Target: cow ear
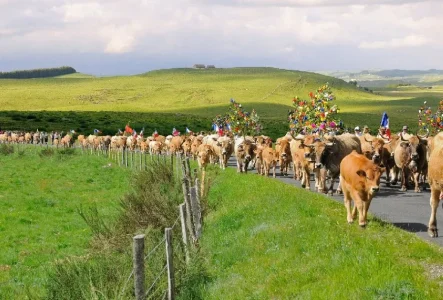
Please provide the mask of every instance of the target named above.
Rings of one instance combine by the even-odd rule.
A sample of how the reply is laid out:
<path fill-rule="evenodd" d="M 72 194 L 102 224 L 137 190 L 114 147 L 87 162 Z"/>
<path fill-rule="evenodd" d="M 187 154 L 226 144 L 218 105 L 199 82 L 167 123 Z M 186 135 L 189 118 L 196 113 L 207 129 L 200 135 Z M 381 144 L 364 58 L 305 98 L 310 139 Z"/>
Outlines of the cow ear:
<path fill-rule="evenodd" d="M 355 173 L 357 173 L 357 175 L 364 177 L 366 177 L 366 172 L 363 170 L 359 170 Z"/>

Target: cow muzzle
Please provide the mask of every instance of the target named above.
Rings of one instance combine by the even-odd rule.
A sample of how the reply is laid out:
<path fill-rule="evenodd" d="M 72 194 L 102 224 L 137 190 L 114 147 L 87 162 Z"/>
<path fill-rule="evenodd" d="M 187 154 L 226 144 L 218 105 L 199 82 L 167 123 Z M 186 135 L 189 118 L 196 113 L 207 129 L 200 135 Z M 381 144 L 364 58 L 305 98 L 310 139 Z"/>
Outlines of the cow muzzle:
<path fill-rule="evenodd" d="M 246 160 L 250 160 L 251 159 L 251 155 L 246 155 L 245 158 Z"/>
<path fill-rule="evenodd" d="M 304 157 L 307 158 L 311 157 L 310 156 L 310 153 L 304 153 Z"/>
<path fill-rule="evenodd" d="M 418 160 L 419 156 L 417 153 L 415 153 L 411 155 L 411 159 L 414 160 Z"/>
<path fill-rule="evenodd" d="M 371 192 L 374 193 L 379 192 L 379 187 L 377 186 L 378 187 L 373 187 L 371 188 Z"/>
<path fill-rule="evenodd" d="M 228 151 L 224 150 L 222 152 L 223 155 L 227 154 L 227 152 Z"/>
<path fill-rule="evenodd" d="M 322 164 L 320 163 L 316 163 L 315 166 L 315 168 L 321 168 L 322 166 Z"/>

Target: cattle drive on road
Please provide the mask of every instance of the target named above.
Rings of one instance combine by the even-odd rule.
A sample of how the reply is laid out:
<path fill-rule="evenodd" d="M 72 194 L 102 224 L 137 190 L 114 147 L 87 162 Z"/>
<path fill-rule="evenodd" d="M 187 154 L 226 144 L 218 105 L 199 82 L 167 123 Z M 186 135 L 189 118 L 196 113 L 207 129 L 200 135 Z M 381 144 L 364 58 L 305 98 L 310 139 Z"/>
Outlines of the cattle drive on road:
<path fill-rule="evenodd" d="M 419 193 L 429 185 L 431 192 L 431 205 L 432 209 L 428 231 L 430 237 L 437 237 L 436 211 L 439 202 L 443 197 L 443 132 L 434 137 L 402 133 L 387 140 L 382 136 L 375 137 L 368 133 L 358 136 L 351 134 L 317 136 L 313 135 L 294 135 L 290 132 L 276 140 L 275 145 L 269 136 L 235 136 L 230 132 L 226 132 L 221 136 L 217 134 L 195 133 L 184 135 L 171 135 L 163 136 L 156 133 L 147 137 L 126 134 L 121 131 L 113 136 L 108 135 L 102 136 L 99 130 L 88 136 L 80 135 L 70 130 L 68 134 L 39 132 L 6 131 L 0 134 L 0 143 L 25 144 L 47 144 L 50 140 L 55 147 L 71 147 L 75 144 L 83 149 L 92 149 L 106 151 L 138 151 L 153 154 L 168 154 L 183 155 L 197 159 L 200 168 L 205 169 L 208 164 L 218 164 L 220 168 L 225 169 L 231 156 L 235 157 L 238 173 L 245 173 L 250 169 L 256 169 L 258 174 L 283 178 L 287 178 L 290 169 L 293 170 L 294 183 L 300 181 L 302 187 L 311 190 L 310 178 L 313 173 L 315 182 L 315 190 L 321 193 L 344 193 L 344 201 L 347 213 L 347 221 L 351 223 L 359 211 L 359 225 L 366 226 L 366 215 L 372 199 L 378 190 L 383 194 L 384 185 L 379 184 L 382 173 L 387 172 L 384 181 L 385 186 L 395 185 L 400 177 L 401 183 L 397 193 L 407 192 L 411 181 L 414 185 L 414 192 Z M 334 192 L 334 182 L 340 178 L 337 188 Z M 351 214 L 351 201 L 354 201 L 354 210 Z M 280 169 L 280 174 L 276 173 L 276 169 Z M 329 186 L 325 185 L 329 179 Z"/>

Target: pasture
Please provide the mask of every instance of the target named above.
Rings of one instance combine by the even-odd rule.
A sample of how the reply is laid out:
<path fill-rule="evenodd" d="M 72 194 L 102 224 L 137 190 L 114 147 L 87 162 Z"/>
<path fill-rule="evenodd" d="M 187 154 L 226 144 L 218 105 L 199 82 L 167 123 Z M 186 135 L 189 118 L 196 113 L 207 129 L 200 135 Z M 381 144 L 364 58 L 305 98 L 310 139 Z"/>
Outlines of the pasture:
<path fill-rule="evenodd" d="M 252 174 L 238 176 L 232 168 L 219 174 L 212 187 L 208 202 L 211 212 L 205 220 L 205 230 L 202 242 L 203 252 L 208 256 L 207 265 L 211 279 L 201 286 L 204 299 L 409 299 L 441 299 L 443 295 L 441 287 L 442 278 L 437 275 L 443 268 L 442 249 L 423 241 L 412 234 L 398 229 L 373 217 L 364 231 L 357 224 L 347 225 L 344 206 L 321 195 L 290 186 L 281 182 Z"/>
<path fill-rule="evenodd" d="M 60 114 L 71 122 L 80 133 L 90 133 L 91 128 L 99 127 L 104 131 L 113 133 L 129 121 L 140 127 L 144 126 L 150 134 L 156 127 L 169 128 L 165 133 L 170 132 L 174 126 L 183 132 L 185 125 L 196 131 L 211 129 L 211 119 L 217 114 L 226 112 L 230 99 L 234 98 L 248 110 L 255 108 L 264 125 L 264 133 L 275 138 L 287 130 L 287 112 L 292 106 L 292 97 L 308 98 L 309 93 L 328 81 L 337 97 L 336 103 L 340 109 L 340 115 L 347 127 L 367 125 L 373 128 L 378 127 L 383 111 L 389 112 L 392 130 L 399 130 L 405 122 L 414 130 L 417 125 L 417 109 L 426 101 L 434 109 L 443 95 L 443 87 L 435 86 L 431 91 L 418 88 L 397 88 L 390 90 L 383 89 L 369 93 L 339 79 L 314 73 L 268 68 L 232 68 L 204 70 L 182 69 L 158 70 L 135 76 L 101 77 L 92 77 L 82 74 L 73 74 L 55 78 L 20 80 L 0 80 L 0 104 L 2 111 L 0 118 L 0 127 L 9 129 L 22 128 L 34 131 L 39 125 L 50 130 L 69 130 L 60 119 Z M 164 113 L 163 121 L 157 122 L 156 113 Z M 44 118 L 36 117 L 40 111 L 48 117 Z"/>
<path fill-rule="evenodd" d="M 58 152 L 42 152 L 40 147 L 22 147 L 19 152 L 16 147 L 15 153 L 7 155 L 0 154 L 0 299 L 24 299 L 28 296 L 39 298 L 44 297 L 48 271 L 52 269 L 55 260 L 71 256 L 83 256 L 87 254 L 92 235 L 91 231 L 77 211 L 81 207 L 85 208 L 95 205 L 106 220 L 110 220 L 116 215 L 119 199 L 128 189 L 130 171 L 122 168 L 104 168 L 108 161 L 103 157 L 66 154 Z"/>

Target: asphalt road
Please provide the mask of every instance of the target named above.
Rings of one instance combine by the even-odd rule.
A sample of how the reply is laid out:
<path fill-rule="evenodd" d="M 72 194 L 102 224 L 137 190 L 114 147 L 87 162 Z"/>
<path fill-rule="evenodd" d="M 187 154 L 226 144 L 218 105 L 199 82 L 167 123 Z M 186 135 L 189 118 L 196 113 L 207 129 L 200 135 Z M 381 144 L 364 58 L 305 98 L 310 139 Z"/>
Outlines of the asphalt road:
<path fill-rule="evenodd" d="M 442 235 L 437 238 L 430 238 L 427 232 L 427 225 L 429 221 L 431 211 L 430 204 L 430 190 L 428 189 L 420 193 L 416 193 L 412 188 L 406 192 L 401 192 L 398 184 L 394 186 L 387 187 L 383 176 L 380 186 L 380 191 L 373 199 L 370 206 L 369 211 L 371 213 L 384 221 L 391 223 L 395 226 L 415 234 L 425 240 L 443 246 L 443 223 L 442 208 L 439 207 L 437 213 L 437 225 L 442 226 L 440 233 Z M 301 188 L 300 182 L 293 179 L 293 174 L 291 170 L 288 177 L 284 177 L 280 176 L 279 168 L 277 168 L 275 179 Z M 343 195 L 327 196 L 332 200 L 343 203 Z M 234 157 L 230 157 L 228 165 L 236 168 L 236 162 Z M 343 204 L 343 222 L 346 222 L 346 211 Z M 314 182 L 311 185 L 311 191 L 314 192 Z M 338 184 L 336 180 L 334 187 L 335 189 Z M 250 173 L 257 173 L 253 169 Z M 311 182 L 313 179 L 311 174 Z"/>

